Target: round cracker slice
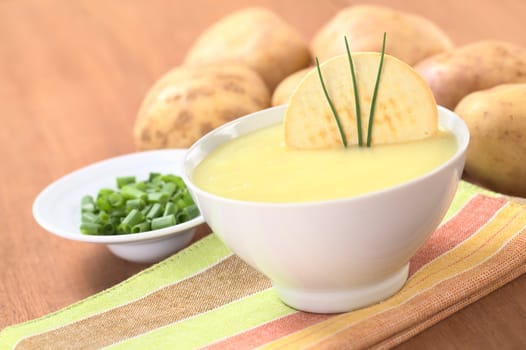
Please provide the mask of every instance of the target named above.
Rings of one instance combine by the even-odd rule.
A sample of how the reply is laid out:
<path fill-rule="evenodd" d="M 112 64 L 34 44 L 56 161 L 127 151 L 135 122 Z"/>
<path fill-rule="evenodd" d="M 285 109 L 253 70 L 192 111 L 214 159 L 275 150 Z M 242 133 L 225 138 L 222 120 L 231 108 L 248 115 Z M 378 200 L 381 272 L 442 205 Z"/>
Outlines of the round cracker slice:
<path fill-rule="evenodd" d="M 385 54 L 376 103 L 372 133 L 372 144 L 384 144 L 405 142 L 428 138 L 438 131 L 438 113 L 435 99 L 429 87 L 423 79 L 412 67 L 392 56 Z M 308 73 L 296 88 L 291 97 L 285 113 L 284 127 L 285 131 L 285 142 L 287 146 L 302 149 L 317 149 L 343 147 L 336 122 L 322 87 L 316 68 Z M 352 77 L 347 55 L 341 55 L 324 62 L 320 67 L 328 93 L 337 111 L 349 145 L 358 144 L 355 101 Z M 381 55 L 375 52 L 360 52 L 352 54 L 360 102 L 363 141 L 365 145 L 367 136 L 369 113 Z"/>

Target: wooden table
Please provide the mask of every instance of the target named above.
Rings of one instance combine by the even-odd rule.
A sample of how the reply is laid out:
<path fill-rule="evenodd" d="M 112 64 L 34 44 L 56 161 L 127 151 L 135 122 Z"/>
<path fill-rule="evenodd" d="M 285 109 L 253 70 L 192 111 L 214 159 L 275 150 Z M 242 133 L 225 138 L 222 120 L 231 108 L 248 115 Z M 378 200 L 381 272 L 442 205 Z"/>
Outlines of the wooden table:
<path fill-rule="evenodd" d="M 0 328 L 46 314 L 114 285 L 146 267 L 117 259 L 105 247 L 62 239 L 46 233 L 33 220 L 31 208 L 35 196 L 50 182 L 69 172 L 98 160 L 134 151 L 131 132 L 137 110 L 146 91 L 162 73 L 179 64 L 196 36 L 212 21 L 242 6 L 242 0 L 214 1 L 89 0 L 84 1 L 54 0 L 43 1 L 3 0 L 0 4 L 0 221 Z M 526 275 L 511 283 L 402 344 L 400 348 L 436 349 L 455 348 L 518 348 L 526 344 Z M 486 38 L 500 39 L 526 46 L 524 23 L 526 16 L 526 2 L 519 0 L 393 0 L 374 1 L 421 14 L 436 22 L 459 44 Z M 309 39 L 320 26 L 348 3 L 342 0 L 324 1 L 300 1 L 260 0 L 251 3 L 267 6 L 295 26 Z M 201 236 L 209 231 L 203 226 Z"/>

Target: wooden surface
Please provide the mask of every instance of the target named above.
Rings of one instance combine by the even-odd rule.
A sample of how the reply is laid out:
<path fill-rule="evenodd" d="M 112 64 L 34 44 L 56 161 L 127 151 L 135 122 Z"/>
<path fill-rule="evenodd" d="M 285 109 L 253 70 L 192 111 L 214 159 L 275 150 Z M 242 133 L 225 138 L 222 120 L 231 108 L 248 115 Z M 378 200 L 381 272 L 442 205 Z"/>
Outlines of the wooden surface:
<path fill-rule="evenodd" d="M 161 74 L 180 63 L 191 43 L 207 24 L 247 3 L 242 1 L 122 0 L 52 1 L 1 0 L 0 5 L 0 222 L 0 328 L 49 313 L 118 283 L 146 267 L 117 259 L 103 246 L 66 240 L 49 234 L 39 227 L 32 218 L 31 208 L 34 198 L 47 184 L 69 172 L 98 160 L 134 151 L 131 131 L 137 109 L 147 89 Z M 526 342 L 526 275 L 518 279 L 402 344 L 401 349 L 497 348 L 502 349 L 521 348 Z M 440 25 L 458 45 L 486 38 L 500 39 L 526 46 L 524 23 L 526 16 L 526 2 L 522 0 L 405 0 L 387 1 L 375 1 L 424 15 Z M 308 40 L 319 27 L 340 9 L 349 4 L 345 1 L 293 1 L 265 0 L 250 3 L 268 6 L 301 31 Z M 203 227 L 200 234 L 206 234 L 207 228 Z"/>

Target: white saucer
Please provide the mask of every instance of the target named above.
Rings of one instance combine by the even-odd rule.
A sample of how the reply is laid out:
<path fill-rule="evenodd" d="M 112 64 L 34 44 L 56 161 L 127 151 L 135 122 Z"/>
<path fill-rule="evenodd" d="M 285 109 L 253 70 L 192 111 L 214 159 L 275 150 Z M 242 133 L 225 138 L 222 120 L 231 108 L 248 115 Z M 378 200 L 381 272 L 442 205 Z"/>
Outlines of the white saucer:
<path fill-rule="evenodd" d="M 134 234 L 99 236 L 81 234 L 80 229 L 80 201 L 83 196 L 89 194 L 95 196 L 101 188 L 115 188 L 116 176 L 136 176 L 137 180 L 147 179 L 150 172 L 168 173 L 178 175 L 182 173 L 182 162 L 186 149 L 167 149 L 134 153 L 101 161 L 75 171 L 55 181 L 45 188 L 36 198 L 33 205 L 33 215 L 38 224 L 51 233 L 64 238 L 87 242 L 106 244 L 112 252 L 124 259 L 137 262 L 153 262 L 158 261 L 179 250 L 189 243 L 193 236 L 196 226 L 205 222 L 201 215 L 189 221 L 174 226 L 152 231 Z"/>

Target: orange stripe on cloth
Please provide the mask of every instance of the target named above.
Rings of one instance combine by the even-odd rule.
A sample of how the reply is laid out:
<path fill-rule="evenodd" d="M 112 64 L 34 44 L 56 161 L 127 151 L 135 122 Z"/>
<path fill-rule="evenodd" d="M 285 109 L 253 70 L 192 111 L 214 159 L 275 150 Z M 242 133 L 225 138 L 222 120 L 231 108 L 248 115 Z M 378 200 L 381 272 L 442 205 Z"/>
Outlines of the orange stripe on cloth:
<path fill-rule="evenodd" d="M 524 251 L 526 243 L 526 211 L 523 206 L 515 203 L 507 203 L 482 229 L 459 246 L 430 263 L 409 281 L 399 293 L 381 303 L 349 313 L 337 315 L 329 319 L 263 346 L 262 349 L 341 348 L 361 349 L 378 344 L 394 335 L 418 329 L 418 324 L 422 323 L 456 304 L 460 305 L 471 295 L 480 295 L 491 284 L 502 285 L 501 280 L 508 281 L 507 273 L 512 273 L 526 262 Z M 457 261 L 456 266 L 450 266 L 450 262 L 460 256 L 466 257 Z M 430 272 L 436 275 L 432 278 L 427 278 Z"/>
<path fill-rule="evenodd" d="M 411 276 L 429 262 L 453 248 L 472 235 L 494 216 L 497 211 L 502 208 L 506 201 L 502 199 L 493 198 L 480 195 L 476 195 L 454 216 L 437 230 L 411 260 Z M 334 315 L 324 315 L 299 312 L 272 321 L 212 344 L 204 349 L 247 349 L 257 347 L 334 317 Z"/>
<path fill-rule="evenodd" d="M 327 314 L 313 314 L 302 312 L 297 312 L 292 314 L 279 318 L 247 331 L 241 333 L 233 337 L 230 337 L 211 344 L 202 348 L 203 350 L 232 349 L 240 350 L 247 349 L 251 349 L 259 345 L 269 342 L 298 330 L 320 322 L 334 316 Z"/>
<path fill-rule="evenodd" d="M 424 265 L 453 248 L 472 235 L 490 219 L 507 201 L 501 198 L 488 197 L 481 195 L 477 195 L 468 202 L 456 216 L 440 226 L 419 250 L 415 254 L 410 262 L 410 266 L 409 277 L 413 275 Z"/>

